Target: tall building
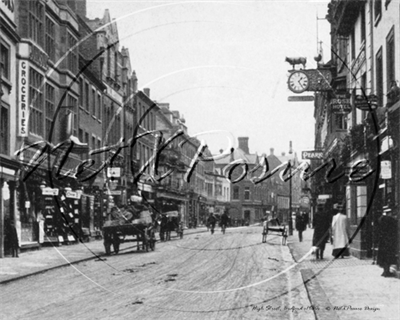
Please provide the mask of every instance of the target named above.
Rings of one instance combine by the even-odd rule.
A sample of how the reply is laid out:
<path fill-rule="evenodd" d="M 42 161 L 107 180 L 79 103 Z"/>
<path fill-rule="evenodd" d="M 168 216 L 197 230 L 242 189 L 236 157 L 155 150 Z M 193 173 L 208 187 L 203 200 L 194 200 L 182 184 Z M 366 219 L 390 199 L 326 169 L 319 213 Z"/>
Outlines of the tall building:
<path fill-rule="evenodd" d="M 322 97 L 316 105 L 317 122 L 316 133 L 316 143 L 337 160 L 336 173 L 343 172 L 342 176 L 332 184 L 332 203 L 343 202 L 355 237 L 351 246 L 351 253 L 359 258 L 375 257 L 377 244 L 377 221 L 385 210 L 392 210 L 398 217 L 399 203 L 399 163 L 398 159 L 400 90 L 398 86 L 400 71 L 400 61 L 396 58 L 400 49 L 400 12 L 398 2 L 373 0 L 365 1 L 345 1 L 338 0 L 330 2 L 327 18 L 331 24 L 331 42 L 334 49 L 331 64 L 334 75 L 331 92 Z M 334 123 L 335 132 L 330 132 L 329 123 Z"/>
<path fill-rule="evenodd" d="M 16 146 L 17 132 L 17 122 L 13 120 L 17 118 L 17 95 L 22 96 L 24 100 L 24 108 L 27 108 L 26 91 L 24 93 L 19 90 L 22 81 L 27 79 L 17 75 L 17 55 L 19 36 L 17 32 L 16 17 L 16 10 L 14 1 L 1 1 L 0 4 L 0 106 L 0 257 L 4 256 L 4 250 L 9 251 L 9 244 L 5 237 L 11 221 L 15 221 L 16 209 L 16 183 L 19 167 L 19 163 L 14 156 Z M 27 89 L 25 84 L 25 91 Z"/>

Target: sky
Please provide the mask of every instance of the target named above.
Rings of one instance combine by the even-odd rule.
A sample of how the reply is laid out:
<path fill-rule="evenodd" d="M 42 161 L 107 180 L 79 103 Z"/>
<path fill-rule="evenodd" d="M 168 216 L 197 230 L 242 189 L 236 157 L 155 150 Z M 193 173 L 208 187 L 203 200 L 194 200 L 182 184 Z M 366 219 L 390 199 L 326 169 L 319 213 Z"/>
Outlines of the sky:
<path fill-rule="evenodd" d="M 288 70 L 293 68 L 285 61 L 285 57 L 307 57 L 306 69 L 316 69 L 316 63 L 313 58 L 318 54 L 318 41 L 322 41 L 323 61 L 327 63 L 330 59 L 329 24 L 325 18 L 329 1 L 296 0 L 292 1 L 279 0 L 239 1 L 165 1 L 87 0 L 88 18 L 102 17 L 105 9 L 109 9 L 111 17 L 116 19 L 121 46 L 129 49 L 132 68 L 136 71 L 139 89 L 150 88 L 150 98 L 156 101 L 170 104 L 170 109 L 179 111 L 184 118 L 190 135 L 205 140 L 213 153 L 229 148 L 231 143 L 237 148 L 237 137 L 248 137 L 250 153 L 270 154 L 270 148 L 274 148 L 276 154 L 289 151 L 289 141 L 292 141 L 293 149 L 300 159 L 302 150 L 314 150 L 314 111 L 313 102 L 288 102 L 288 96 L 296 95 L 287 88 Z M 311 91 L 303 95 L 312 95 Z"/>

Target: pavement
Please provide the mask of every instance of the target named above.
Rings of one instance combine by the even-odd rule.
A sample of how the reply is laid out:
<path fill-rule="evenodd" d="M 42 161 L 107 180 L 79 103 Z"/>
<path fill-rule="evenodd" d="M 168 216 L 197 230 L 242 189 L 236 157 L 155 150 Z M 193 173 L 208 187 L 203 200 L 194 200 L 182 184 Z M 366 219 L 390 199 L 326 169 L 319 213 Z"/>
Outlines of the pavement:
<path fill-rule="evenodd" d="M 330 320 L 339 319 L 343 320 L 364 319 L 383 319 L 388 320 L 393 319 L 400 320 L 400 282 L 397 271 L 394 277 L 386 278 L 381 276 L 383 269 L 373 263 L 373 259 L 359 259 L 353 256 L 337 259 L 333 259 L 331 243 L 327 243 L 323 260 L 316 260 L 316 256 L 311 253 L 313 229 L 308 228 L 303 234 L 303 242 L 298 241 L 298 232 L 294 230 L 293 235 L 288 237 L 288 246 L 297 265 L 296 267 L 302 276 L 311 304 L 314 308 L 316 319 L 321 320 Z"/>
<path fill-rule="evenodd" d="M 303 234 L 303 241 L 299 242 L 297 232 L 288 237 L 287 246 L 295 261 L 294 268 L 301 273 L 316 320 L 321 320 L 386 319 L 400 319 L 400 281 L 398 277 L 385 278 L 381 277 L 382 269 L 374 264 L 372 260 L 361 260 L 354 257 L 346 257 L 342 259 L 334 259 L 331 255 L 332 250 L 331 245 L 327 243 L 324 260 L 316 260 L 315 255 L 311 254 L 311 248 L 313 229 L 307 229 Z M 45 272 L 49 270 L 66 266 L 93 259 L 100 259 L 105 256 L 103 242 L 102 240 L 93 240 L 89 242 L 55 247 L 43 247 L 39 250 L 20 253 L 19 258 L 6 257 L 0 260 L 0 285 L 26 277 Z M 136 250 L 136 243 L 123 243 L 120 248 L 121 253 L 128 250 Z M 207 232 L 206 227 L 194 229 L 188 229 L 184 231 L 185 235 L 203 232 Z"/>

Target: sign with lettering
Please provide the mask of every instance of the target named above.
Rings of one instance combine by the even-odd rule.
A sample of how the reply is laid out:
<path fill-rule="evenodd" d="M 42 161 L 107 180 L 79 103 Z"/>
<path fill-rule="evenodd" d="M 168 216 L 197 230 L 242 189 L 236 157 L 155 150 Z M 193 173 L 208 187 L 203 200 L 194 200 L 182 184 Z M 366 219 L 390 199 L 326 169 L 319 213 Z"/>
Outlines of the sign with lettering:
<path fill-rule="evenodd" d="M 121 195 L 122 191 L 120 190 L 108 190 L 104 193 L 107 195 Z"/>
<path fill-rule="evenodd" d="M 378 105 L 378 97 L 375 95 L 371 95 L 364 97 L 366 96 L 361 95 L 357 95 L 355 98 L 355 107 L 361 110 L 366 111 L 370 110 L 371 109 L 376 109 Z"/>
<path fill-rule="evenodd" d="M 28 130 L 29 108 L 29 97 L 28 93 L 29 93 L 28 62 L 25 60 L 19 60 L 19 67 L 18 74 L 19 76 L 18 81 L 19 85 L 18 98 L 18 136 L 23 137 L 28 136 Z"/>
<path fill-rule="evenodd" d="M 330 100 L 331 111 L 334 113 L 338 114 L 343 113 L 347 113 L 351 112 L 352 108 L 350 102 L 350 98 L 345 95 L 336 95 L 335 98 Z"/>
<path fill-rule="evenodd" d="M 310 101 L 314 101 L 314 96 L 288 96 L 288 101 L 291 102 L 297 102 Z"/>
<path fill-rule="evenodd" d="M 29 56 L 30 60 L 34 62 L 41 68 L 46 71 L 47 71 L 48 67 L 47 61 L 48 63 L 48 58 L 47 54 L 40 49 L 36 46 L 32 44 L 30 47 L 30 51 Z"/>
<path fill-rule="evenodd" d="M 121 176 L 121 168 L 119 167 L 111 167 L 107 168 L 107 176 L 111 178 L 111 177 L 116 178 L 120 178 Z"/>
<path fill-rule="evenodd" d="M 391 179 L 392 177 L 391 161 L 381 161 L 381 178 L 384 179 Z"/>
<path fill-rule="evenodd" d="M 42 189 L 42 194 L 44 195 L 48 195 L 57 196 L 59 193 L 59 189 L 57 188 L 53 188 L 47 187 Z"/>
<path fill-rule="evenodd" d="M 81 193 L 72 191 L 67 191 L 66 194 L 66 198 L 79 199 L 80 199 Z"/>
<path fill-rule="evenodd" d="M 323 158 L 323 151 L 313 150 L 315 151 L 302 151 L 302 159 L 317 160 L 322 160 Z"/>

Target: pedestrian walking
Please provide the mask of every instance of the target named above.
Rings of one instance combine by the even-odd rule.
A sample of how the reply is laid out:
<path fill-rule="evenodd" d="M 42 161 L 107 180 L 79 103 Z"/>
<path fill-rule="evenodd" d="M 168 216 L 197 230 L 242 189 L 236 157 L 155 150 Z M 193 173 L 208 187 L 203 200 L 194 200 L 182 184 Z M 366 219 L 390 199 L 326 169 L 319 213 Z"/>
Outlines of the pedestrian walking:
<path fill-rule="evenodd" d="M 8 230 L 8 237 L 10 245 L 12 257 L 16 257 L 17 258 L 19 257 L 18 252 L 19 254 L 19 241 L 17 232 L 14 221 L 12 221 L 9 223 Z"/>
<path fill-rule="evenodd" d="M 329 239 L 329 235 L 330 235 L 329 231 L 331 226 L 331 219 L 332 221 L 331 215 L 324 210 L 324 206 L 321 205 L 317 207 L 317 210 L 313 220 L 313 224 L 314 232 L 312 241 L 312 245 L 316 248 L 316 259 L 323 259 L 324 250 L 325 250 L 326 243 Z"/>
<path fill-rule="evenodd" d="M 388 277 L 393 276 L 390 271 L 390 264 L 396 264 L 397 223 L 396 219 L 392 215 L 392 210 L 383 213 L 379 220 L 379 238 L 378 251 L 377 264 L 384 270 L 381 276 Z"/>
<path fill-rule="evenodd" d="M 305 229 L 306 229 L 306 221 L 304 216 L 302 213 L 298 212 L 296 215 L 295 222 L 295 227 L 298 232 L 299 241 L 302 242 L 303 239 L 302 234 Z"/>
<path fill-rule="evenodd" d="M 333 216 L 332 223 L 333 250 L 332 255 L 336 258 L 340 257 L 344 259 L 344 256 L 350 256 L 348 247 L 349 243 L 350 235 L 349 223 L 346 215 L 344 212 L 342 205 L 338 204 L 336 208 L 337 214 Z"/>

